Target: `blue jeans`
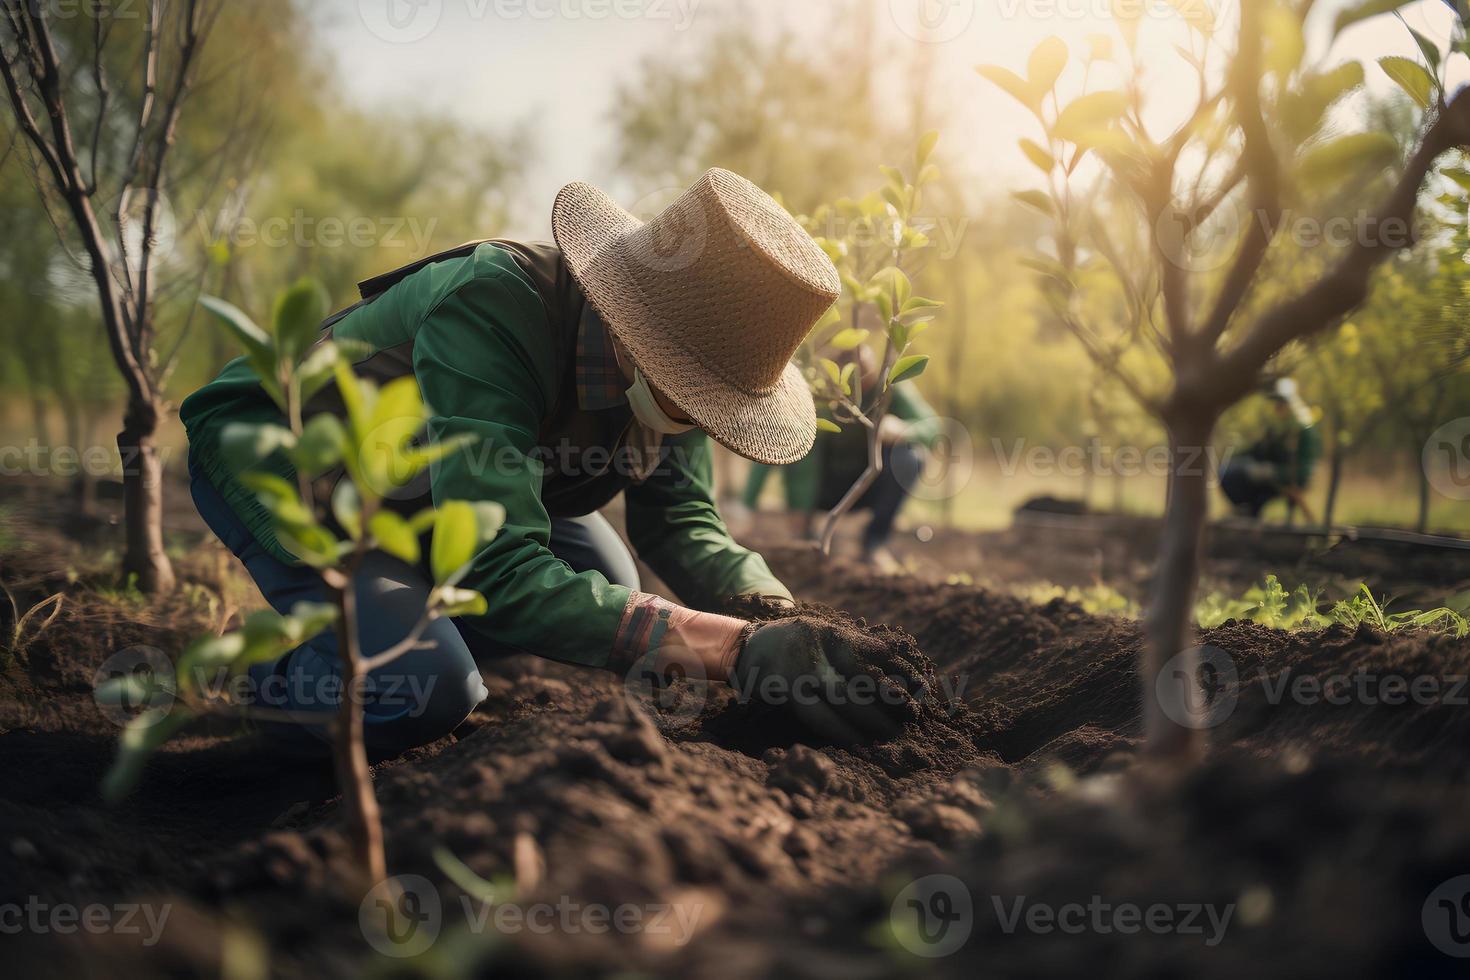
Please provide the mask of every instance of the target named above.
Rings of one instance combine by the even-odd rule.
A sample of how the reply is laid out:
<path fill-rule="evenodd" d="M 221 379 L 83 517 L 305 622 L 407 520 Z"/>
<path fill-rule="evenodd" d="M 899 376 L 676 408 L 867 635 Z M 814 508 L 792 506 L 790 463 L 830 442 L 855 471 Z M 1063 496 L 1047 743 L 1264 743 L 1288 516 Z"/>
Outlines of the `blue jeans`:
<path fill-rule="evenodd" d="M 440 619 L 430 623 L 416 647 L 368 675 L 362 694 L 366 742 L 370 756 L 384 759 L 447 735 L 456 728 L 487 695 L 476 660 L 511 653 L 454 620 Z M 342 698 L 336 631 L 329 630 L 273 662 L 249 667 L 248 704 L 291 715 L 291 721 L 270 721 L 261 726 L 271 739 L 296 754 L 325 756 L 332 736 L 328 727 Z M 241 562 L 271 607 L 285 615 L 296 602 L 328 599 L 319 575 L 309 567 L 287 565 L 266 552 L 204 474 L 191 467 L 191 492 L 197 509 L 206 524 Z M 424 571 L 380 552 L 368 555 L 355 580 L 362 654 L 369 657 L 402 641 L 419 621 L 432 584 Z M 551 549 L 577 571 L 598 570 L 612 582 L 637 589 L 639 582 L 634 559 L 605 518 L 597 514 L 552 522 Z"/>

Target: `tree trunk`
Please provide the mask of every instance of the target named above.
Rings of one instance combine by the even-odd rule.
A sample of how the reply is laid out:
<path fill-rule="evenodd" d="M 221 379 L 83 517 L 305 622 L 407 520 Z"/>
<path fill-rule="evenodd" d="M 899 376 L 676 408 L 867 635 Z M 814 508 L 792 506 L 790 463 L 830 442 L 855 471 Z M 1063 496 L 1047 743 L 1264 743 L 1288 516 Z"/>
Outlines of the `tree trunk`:
<path fill-rule="evenodd" d="M 125 573 L 136 575 L 138 587 L 149 594 L 167 593 L 175 587 L 176 579 L 164 547 L 162 518 L 163 508 L 163 466 L 156 440 L 161 406 L 151 401 L 130 399 L 124 421 L 124 427 L 117 440 L 123 469 L 126 544 L 123 564 Z"/>
<path fill-rule="evenodd" d="M 1171 761 L 1192 762 L 1203 752 L 1204 740 L 1194 688 L 1198 663 L 1192 652 L 1194 644 L 1193 611 L 1208 508 L 1208 474 L 1205 463 L 1215 421 L 1212 416 L 1177 419 L 1169 425 L 1171 462 L 1167 508 L 1145 625 L 1145 644 L 1140 673 L 1143 690 L 1145 749 L 1150 755 Z"/>
<path fill-rule="evenodd" d="M 1335 509 L 1344 463 L 1344 454 L 1341 448 L 1335 445 L 1330 456 L 1329 480 L 1323 516 L 1323 532 L 1330 532 L 1334 524 Z"/>
<path fill-rule="evenodd" d="M 1431 486 L 1426 466 L 1418 465 L 1414 468 L 1418 471 L 1418 507 L 1416 523 L 1416 530 L 1421 533 L 1425 533 L 1428 527 L 1431 501 Z"/>

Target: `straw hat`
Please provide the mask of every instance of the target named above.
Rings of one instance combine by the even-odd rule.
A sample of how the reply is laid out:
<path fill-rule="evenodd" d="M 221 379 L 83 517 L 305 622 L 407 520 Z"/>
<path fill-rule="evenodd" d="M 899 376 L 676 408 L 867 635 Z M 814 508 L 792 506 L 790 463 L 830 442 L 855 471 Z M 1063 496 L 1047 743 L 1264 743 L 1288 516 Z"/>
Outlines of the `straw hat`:
<path fill-rule="evenodd" d="M 773 465 L 794 462 L 810 452 L 816 431 L 813 398 L 798 368 L 789 361 L 809 331 L 840 294 L 840 277 L 826 254 L 779 204 L 748 180 L 724 169 L 712 169 L 657 217 L 644 224 L 597 189 L 579 181 L 562 188 L 552 209 L 553 234 L 577 283 L 648 381 L 723 445 L 748 458 Z"/>

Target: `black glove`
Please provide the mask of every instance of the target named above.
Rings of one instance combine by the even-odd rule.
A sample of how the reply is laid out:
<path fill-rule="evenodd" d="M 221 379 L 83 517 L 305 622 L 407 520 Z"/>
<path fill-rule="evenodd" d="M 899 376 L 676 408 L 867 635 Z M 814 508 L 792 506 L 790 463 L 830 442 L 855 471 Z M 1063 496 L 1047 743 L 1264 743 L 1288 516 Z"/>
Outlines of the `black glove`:
<path fill-rule="evenodd" d="M 911 671 L 885 671 L 885 665 L 858 648 L 863 635 L 801 617 L 756 626 L 748 635 L 731 674 L 731 681 L 743 695 L 787 708 L 807 729 L 840 745 L 870 742 L 897 736 L 905 721 L 917 718 L 919 711 L 902 675 Z"/>

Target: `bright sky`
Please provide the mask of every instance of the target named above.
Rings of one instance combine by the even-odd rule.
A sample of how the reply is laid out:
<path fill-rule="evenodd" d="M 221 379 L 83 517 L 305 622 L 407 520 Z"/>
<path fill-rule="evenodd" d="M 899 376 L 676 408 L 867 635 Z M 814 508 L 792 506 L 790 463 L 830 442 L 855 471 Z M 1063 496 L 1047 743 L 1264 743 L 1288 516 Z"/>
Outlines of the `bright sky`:
<path fill-rule="evenodd" d="M 1116 36 L 1107 0 L 843 0 L 607 0 L 316 0 L 312 10 L 349 94 L 365 105 L 420 105 L 457 116 L 472 125 L 494 127 L 530 117 L 536 124 L 541 153 L 532 172 L 522 235 L 546 235 L 546 213 L 558 187 L 573 179 L 588 179 L 627 199 L 641 195 L 612 172 L 613 135 L 607 118 L 617 83 L 628 77 L 642 58 L 689 59 L 729 18 L 749 18 L 772 30 L 787 26 L 819 45 L 825 10 L 872 3 L 881 40 L 897 45 L 923 45 L 934 53 L 936 103 L 944 107 L 943 140 L 951 167 L 959 165 L 977 181 L 1012 186 L 1029 172 L 1015 140 L 1033 133 L 1034 123 L 1024 111 L 973 72 L 976 63 L 996 63 L 1023 73 L 1028 52 L 1041 39 L 1054 34 L 1068 43 L 1076 60 L 1086 50 L 1088 35 L 1102 31 Z M 1193 72 L 1173 50 L 1189 30 L 1165 0 L 1140 0 L 1147 5 L 1141 37 L 1153 111 L 1167 119 L 1193 92 Z M 1393 17 L 1380 17 L 1346 30 L 1328 54 L 1328 61 L 1363 60 L 1370 87 L 1383 92 L 1393 86 L 1373 62 L 1387 54 L 1418 56 L 1411 37 Z M 1418 0 L 1402 10 L 1408 23 L 1442 45 L 1447 44 L 1453 15 L 1441 0 Z M 1324 50 L 1333 18 L 1350 0 L 1320 0 L 1309 24 L 1309 53 Z M 1232 11 L 1234 0 L 1173 0 L 1188 11 L 1207 3 L 1218 11 Z M 1063 79 L 1080 86 L 1080 67 L 1077 74 Z"/>

